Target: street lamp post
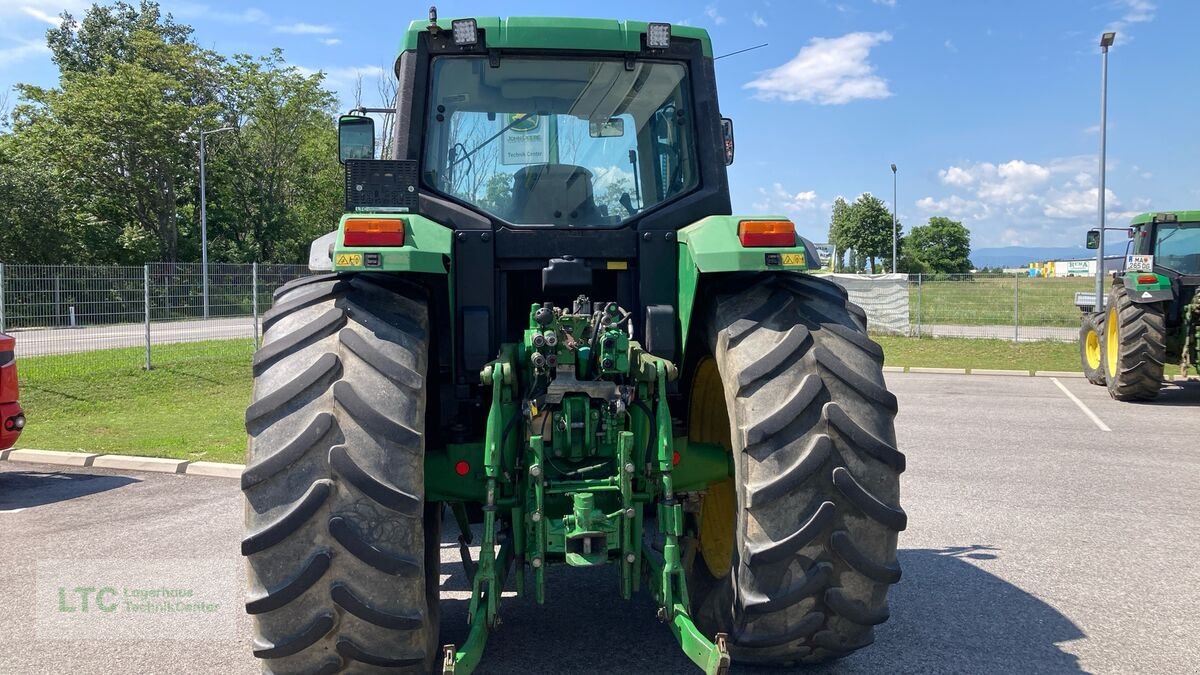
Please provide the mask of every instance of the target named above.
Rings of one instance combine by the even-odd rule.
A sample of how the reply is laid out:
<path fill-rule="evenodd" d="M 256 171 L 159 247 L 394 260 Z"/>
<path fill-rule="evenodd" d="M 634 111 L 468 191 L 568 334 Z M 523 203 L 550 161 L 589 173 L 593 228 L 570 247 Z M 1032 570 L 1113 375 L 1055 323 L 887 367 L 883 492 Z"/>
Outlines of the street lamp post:
<path fill-rule="evenodd" d="M 1097 249 L 1097 265 L 1095 287 L 1095 302 L 1094 306 L 1096 311 L 1103 311 L 1104 260 L 1105 238 L 1106 142 L 1106 117 L 1108 54 L 1109 48 L 1115 41 L 1116 32 L 1106 32 L 1101 36 L 1100 43 L 1102 54 L 1102 71 L 1100 117 L 1099 133 L 1100 137 L 1099 166 L 1098 212 L 1099 232 L 1099 245 Z"/>
<path fill-rule="evenodd" d="M 897 202 L 897 166 L 893 162 L 890 166 L 893 176 L 893 197 L 892 220 L 893 231 L 892 252 L 892 260 L 891 273 L 897 273 L 897 222 L 896 218 Z"/>
<path fill-rule="evenodd" d="M 202 248 L 202 280 L 203 314 L 205 319 L 209 318 L 209 293 L 208 270 L 207 233 L 206 197 L 206 172 L 205 168 L 206 154 L 206 135 L 227 131 L 234 131 L 236 127 L 224 127 L 208 131 L 200 130 L 199 164 L 200 172 L 200 205 Z"/>

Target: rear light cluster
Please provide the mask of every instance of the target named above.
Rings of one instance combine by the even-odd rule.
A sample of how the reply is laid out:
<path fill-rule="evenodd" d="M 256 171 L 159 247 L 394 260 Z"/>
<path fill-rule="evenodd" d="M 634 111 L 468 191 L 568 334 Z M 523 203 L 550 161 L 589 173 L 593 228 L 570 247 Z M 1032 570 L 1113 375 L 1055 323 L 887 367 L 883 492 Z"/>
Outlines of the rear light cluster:
<path fill-rule="evenodd" d="M 9 432 L 22 430 L 25 426 L 26 422 L 25 418 L 23 414 L 19 414 L 9 418 L 4 421 L 4 430 Z"/>
<path fill-rule="evenodd" d="M 1137 284 L 1158 284 L 1158 279 L 1157 275 L 1153 274 L 1145 274 L 1137 276 Z"/>
<path fill-rule="evenodd" d="M 794 247 L 796 243 L 796 236 L 794 224 L 786 220 L 744 220 L 739 222 L 738 231 L 739 240 L 743 247 Z"/>
<path fill-rule="evenodd" d="M 405 241 L 405 221 L 401 219 L 359 218 L 350 218 L 345 221 L 343 244 L 348 247 L 360 247 L 373 246 L 396 247 L 403 246 Z"/>

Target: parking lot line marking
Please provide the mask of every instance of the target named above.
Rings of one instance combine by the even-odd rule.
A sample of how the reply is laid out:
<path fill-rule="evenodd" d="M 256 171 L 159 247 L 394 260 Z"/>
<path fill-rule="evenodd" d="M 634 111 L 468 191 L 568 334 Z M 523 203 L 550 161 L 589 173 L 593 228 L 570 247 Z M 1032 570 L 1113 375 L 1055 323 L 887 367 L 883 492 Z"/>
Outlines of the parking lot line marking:
<path fill-rule="evenodd" d="M 1054 376 L 1049 379 L 1092 420 L 1100 430 L 1107 432 L 1111 432 L 1110 428 L 1092 411 L 1078 398 L 1073 394 Z"/>

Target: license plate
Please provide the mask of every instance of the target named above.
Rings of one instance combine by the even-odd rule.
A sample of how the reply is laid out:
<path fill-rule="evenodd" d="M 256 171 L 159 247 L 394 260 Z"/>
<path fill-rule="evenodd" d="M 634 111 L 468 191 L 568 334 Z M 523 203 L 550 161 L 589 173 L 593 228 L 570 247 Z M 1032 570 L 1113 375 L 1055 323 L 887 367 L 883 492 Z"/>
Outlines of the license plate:
<path fill-rule="evenodd" d="M 785 266 L 805 266 L 805 258 L 804 254 L 792 253 L 782 254 L 782 264 Z"/>
<path fill-rule="evenodd" d="M 346 254 L 338 254 L 335 259 L 335 265 L 339 267 L 353 267 L 362 266 L 362 254 Z"/>
<path fill-rule="evenodd" d="M 1128 255 L 1126 263 L 1126 270 L 1136 272 L 1153 272 L 1153 255 Z"/>

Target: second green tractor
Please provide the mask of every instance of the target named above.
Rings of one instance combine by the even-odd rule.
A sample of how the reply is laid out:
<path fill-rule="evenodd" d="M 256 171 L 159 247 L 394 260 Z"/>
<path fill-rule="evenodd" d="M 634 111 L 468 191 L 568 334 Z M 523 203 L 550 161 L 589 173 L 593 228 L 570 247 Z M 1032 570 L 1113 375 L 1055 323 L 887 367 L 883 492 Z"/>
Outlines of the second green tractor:
<path fill-rule="evenodd" d="M 1200 375 L 1200 210 L 1140 214 L 1133 219 L 1129 232 L 1131 239 L 1130 254 L 1122 271 L 1113 275 L 1111 287 L 1101 308 L 1096 308 L 1092 293 L 1076 301 L 1083 311 L 1079 342 L 1082 366 L 1090 383 L 1106 386 L 1113 399 L 1124 401 L 1149 401 L 1158 397 L 1170 364 L 1179 363 L 1183 375 L 1193 370 Z M 1098 247 L 1098 231 L 1089 234 L 1088 248 Z"/>

